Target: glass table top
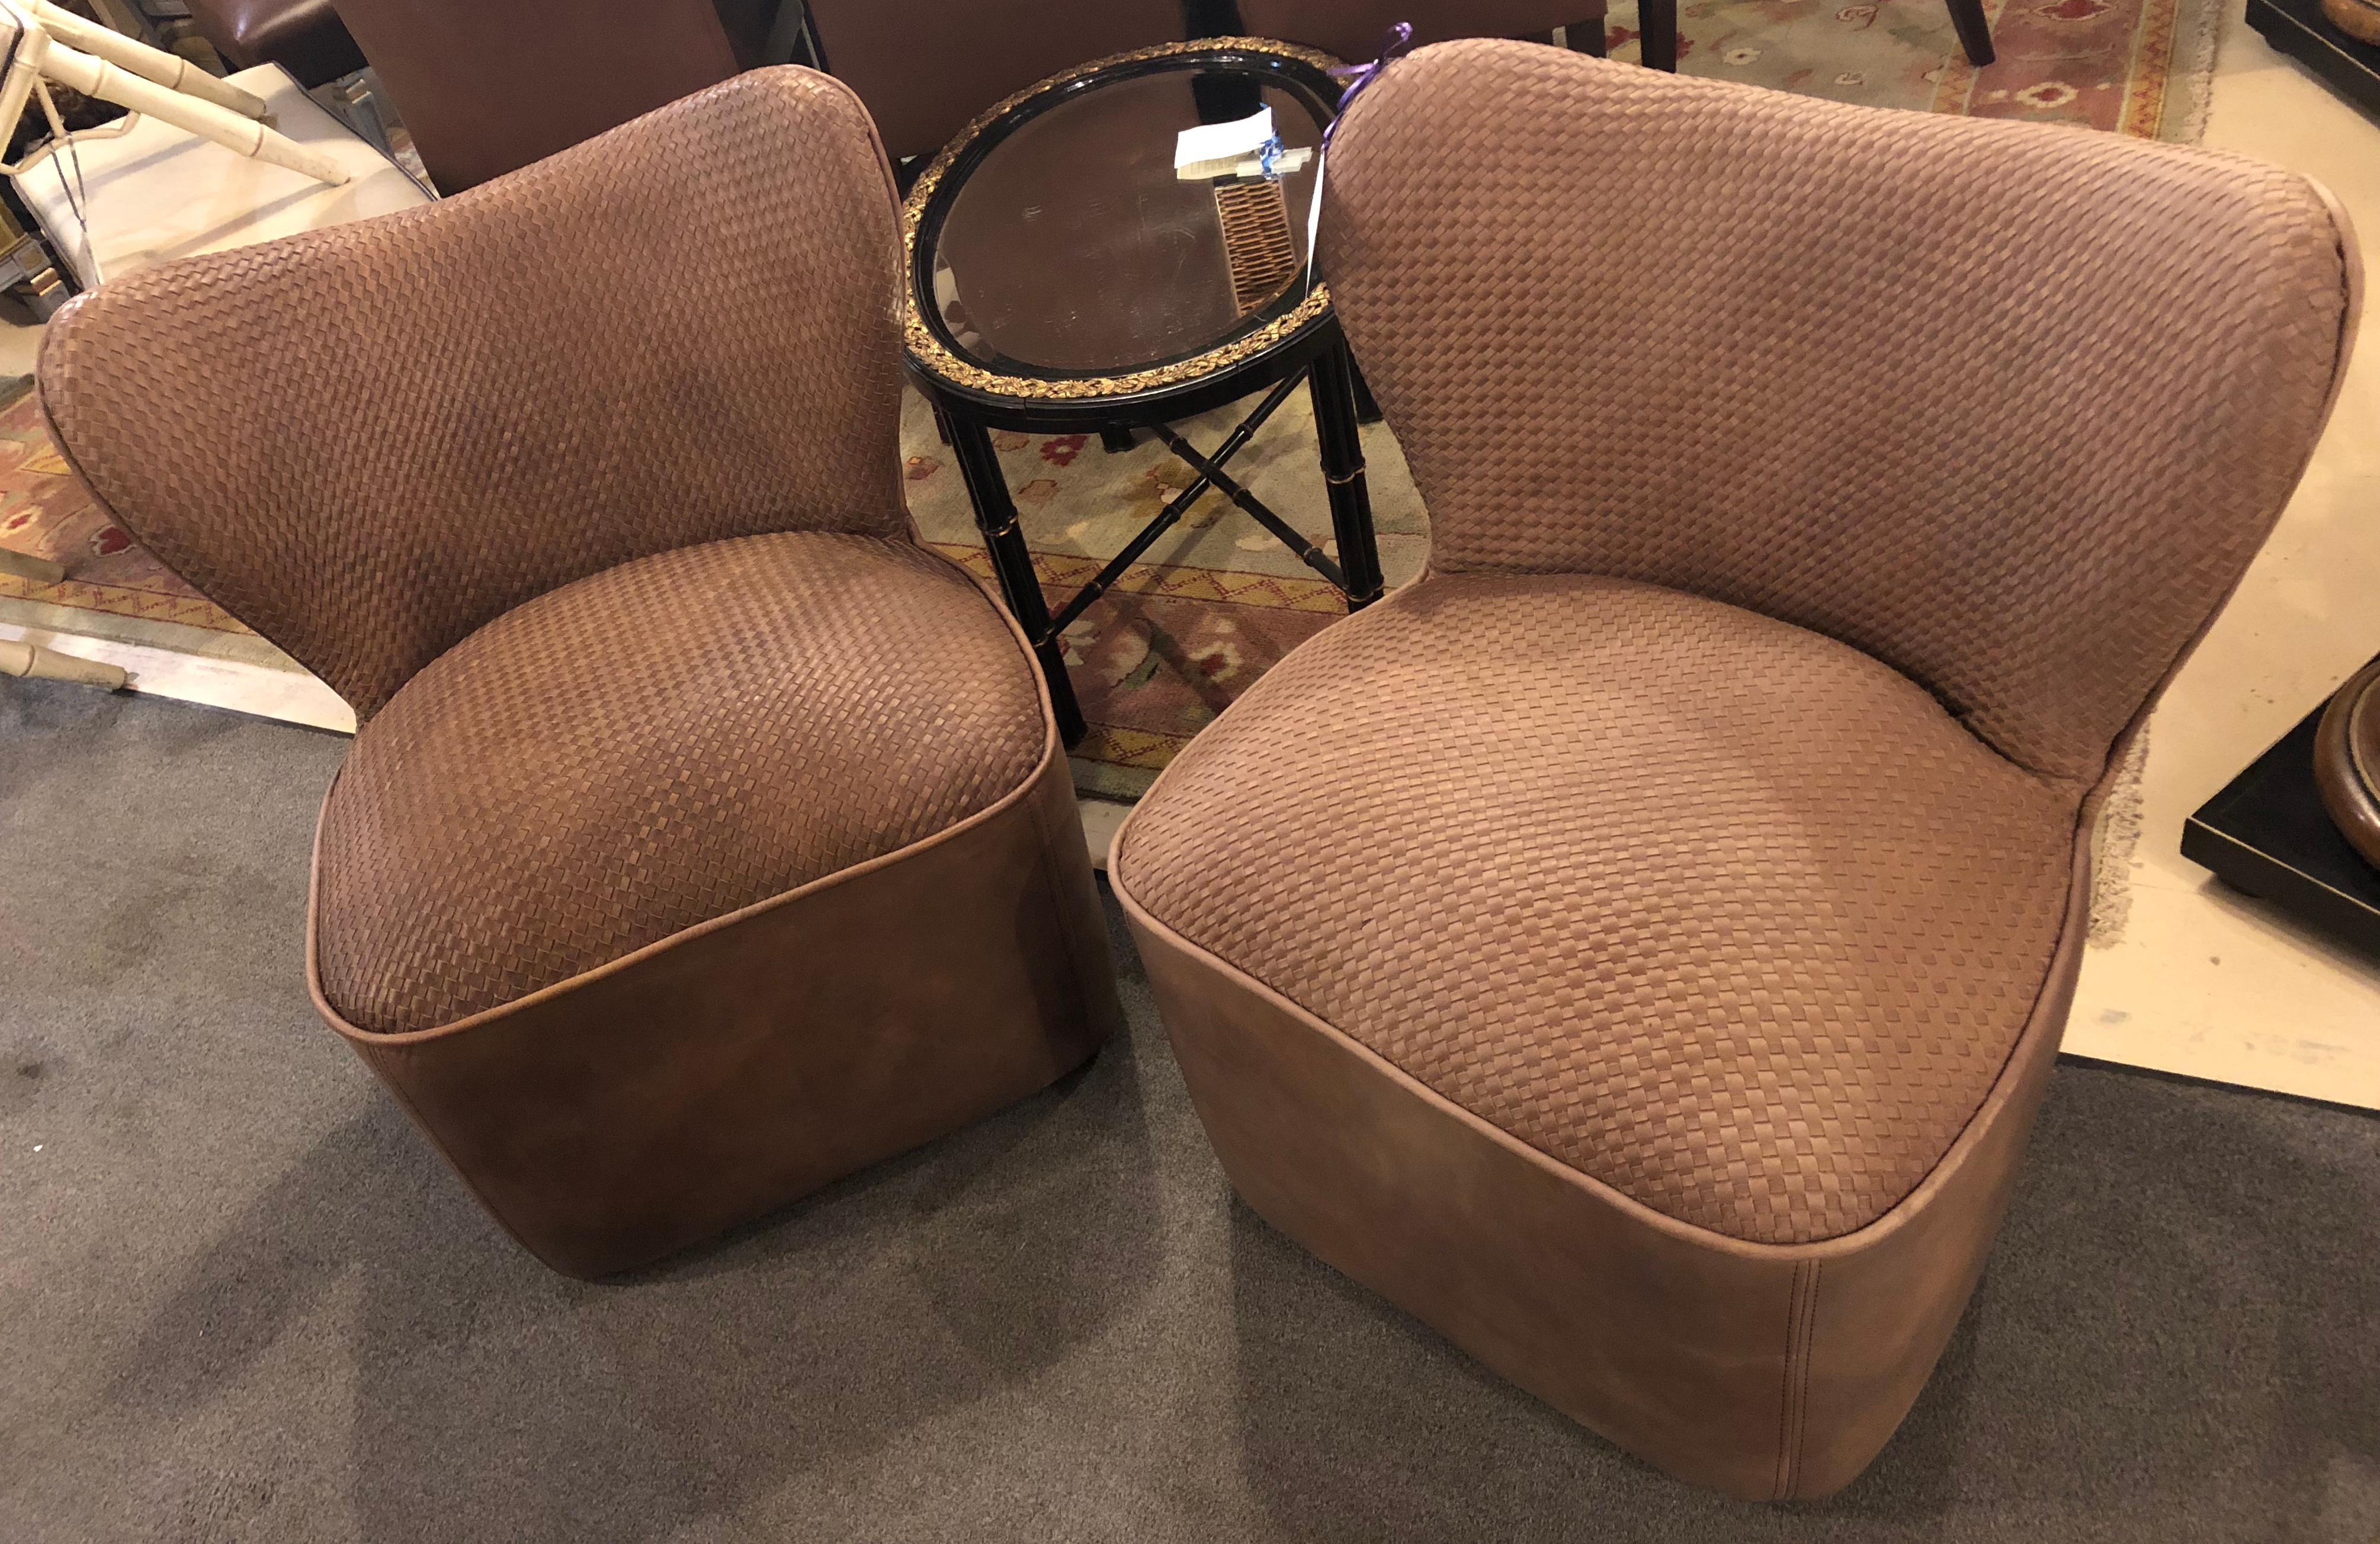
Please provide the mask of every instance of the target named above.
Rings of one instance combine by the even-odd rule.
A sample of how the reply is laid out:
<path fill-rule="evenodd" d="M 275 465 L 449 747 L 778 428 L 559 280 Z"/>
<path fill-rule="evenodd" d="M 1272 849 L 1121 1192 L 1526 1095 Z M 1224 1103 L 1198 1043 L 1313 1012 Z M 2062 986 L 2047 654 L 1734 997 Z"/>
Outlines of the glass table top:
<path fill-rule="evenodd" d="M 1293 312 L 1307 298 L 1306 225 L 1317 170 L 1314 157 L 1285 176 L 1180 179 L 1173 165 L 1177 134 L 1195 126 L 1240 120 L 1267 106 L 1285 150 L 1317 148 L 1338 89 L 1317 63 L 1232 49 L 1127 59 L 1038 90 L 959 148 L 940 183 L 917 194 L 916 302 L 939 342 L 959 359 L 998 375 L 1047 379 L 1119 376 L 1197 359 Z"/>

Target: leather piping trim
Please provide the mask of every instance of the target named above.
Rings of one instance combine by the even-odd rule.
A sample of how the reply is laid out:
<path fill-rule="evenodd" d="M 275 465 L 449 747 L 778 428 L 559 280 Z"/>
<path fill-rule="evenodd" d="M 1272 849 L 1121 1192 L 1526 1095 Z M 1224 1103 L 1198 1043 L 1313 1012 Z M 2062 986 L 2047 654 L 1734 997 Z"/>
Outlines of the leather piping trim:
<path fill-rule="evenodd" d="M 1049 688 L 1019 626 L 964 569 L 930 548 L 921 548 L 965 577 L 968 590 L 1001 619 L 1017 645 L 1021 663 L 1036 685 L 1044 727 L 1043 755 L 1014 788 L 982 809 L 917 842 L 683 930 L 592 968 L 506 1003 L 444 1025 L 419 1030 L 376 1033 L 356 1027 L 325 998 L 319 973 L 320 860 L 323 814 L 339 781 L 335 774 L 318 817 L 310 867 L 305 950 L 308 992 L 317 1011 L 334 1030 L 359 1046 L 380 1051 L 407 1049 L 465 1031 L 627 970 L 665 951 L 839 884 L 851 881 L 906 859 L 997 819 L 1031 796 L 1054 759 L 1062 754 Z"/>
<path fill-rule="evenodd" d="M 2338 348 L 2334 364 L 2331 387 L 2321 419 L 2315 426 L 2315 440 L 2319 440 L 2338 401 L 2360 328 L 2364 298 L 2364 280 L 2359 236 L 2348 212 L 2334 191 L 2321 180 L 2307 176 L 2304 179 L 2330 215 L 2341 263 L 2344 303 Z"/>
<path fill-rule="evenodd" d="M 2061 961 L 2080 962 L 2080 946 L 2086 934 L 2091 890 L 2090 833 L 2087 825 L 2077 833 L 2066 916 L 2046 964 L 2033 1010 L 1997 1077 L 1961 1133 L 1918 1185 L 1877 1219 L 1849 1234 L 1791 1245 L 1737 1239 L 1661 1213 L 1595 1177 L 1562 1163 L 1449 1099 L 1287 997 L 1152 916 L 1129 892 L 1129 816 L 1115 839 L 1109 872 L 1110 885 L 1128 917 L 1280 1012 L 1337 1041 L 1408 1094 L 1555 1179 L 1582 1188 L 1631 1219 L 1681 1242 L 1749 1261 L 1771 1265 L 1832 1260 L 1859 1254 L 1908 1225 L 1908 1220 L 1950 1184 L 1982 1144 L 1989 1125 L 2013 1100 L 2017 1080 L 2012 1070 L 2044 1039 L 2063 1036 L 2064 1013 L 2052 1023 L 2044 1007 Z"/>

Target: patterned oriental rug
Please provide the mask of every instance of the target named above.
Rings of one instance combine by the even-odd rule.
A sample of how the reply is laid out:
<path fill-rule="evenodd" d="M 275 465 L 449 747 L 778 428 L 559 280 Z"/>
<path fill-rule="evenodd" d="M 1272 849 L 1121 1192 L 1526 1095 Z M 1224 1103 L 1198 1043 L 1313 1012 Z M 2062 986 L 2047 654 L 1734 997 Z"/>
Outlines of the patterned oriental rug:
<path fill-rule="evenodd" d="M 1686 0 L 1680 9 L 1684 72 L 1873 105 L 2074 124 L 2147 138 L 2194 140 L 2202 131 L 2223 10 L 2221 0 L 2003 0 L 1993 15 L 1999 61 L 1978 72 L 1963 62 L 1941 0 Z M 1187 739 L 1287 651 L 1344 614 L 1340 596 L 1220 496 L 1211 492 L 1069 632 L 1067 655 L 1091 731 L 1075 756 L 1078 785 L 1087 793 L 1134 798 Z M 0 623 L 84 634 L 249 666 L 294 671 L 292 663 L 174 576 L 99 512 L 44 439 L 30 393 L 0 406 L 0 545 L 65 563 L 70 577 L 55 588 L 0 575 Z M 1111 455 L 1094 438 L 1002 433 L 996 443 L 1052 605 L 1062 602 L 1192 477 L 1184 463 L 1155 444 Z M 1305 398 L 1298 393 L 1233 463 L 1234 474 L 1293 524 L 1321 541 L 1330 529 Z M 910 505 L 925 539 L 990 582 L 955 466 L 921 401 L 911 395 L 904 419 L 904 452 Z M 1427 555 L 1427 518 L 1391 435 L 1378 425 L 1365 433 L 1385 577 L 1391 587 L 1417 575 Z M 1637 56 L 1634 8 L 1621 3 L 1609 18 L 1613 57 Z M 1193 444 L 1210 448 L 1238 418 L 1231 408 L 1183 427 Z"/>
<path fill-rule="evenodd" d="M 46 437 L 28 377 L 0 381 L 0 548 L 60 563 L 68 572 L 63 583 L 48 587 L 0 572 L 0 623 L 163 649 L 175 653 L 295 672 L 296 664 L 180 579 L 100 510 Z"/>
<path fill-rule="evenodd" d="M 2149 139 L 2193 141 L 2202 136 L 2225 6 L 2210 0 L 1986 0 L 1998 58 L 1982 71 L 1967 66 L 1940 0 L 1681 0 L 1680 67 L 1682 73 L 1730 79 L 1866 105 L 2073 124 Z M 1613 6 L 1609 34 L 1613 57 L 1637 57 L 1634 0 Z"/>

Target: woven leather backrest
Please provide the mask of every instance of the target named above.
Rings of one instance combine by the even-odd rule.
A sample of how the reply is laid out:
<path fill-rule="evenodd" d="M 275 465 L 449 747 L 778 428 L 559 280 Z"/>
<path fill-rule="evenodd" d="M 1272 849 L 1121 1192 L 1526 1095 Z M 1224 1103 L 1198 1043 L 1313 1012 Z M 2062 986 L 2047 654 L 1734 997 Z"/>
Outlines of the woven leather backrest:
<path fill-rule="evenodd" d="M 2347 232 L 2306 179 L 2236 157 L 2060 128 L 1867 109 L 1644 70 L 1521 44 L 1458 42 L 1402 61 L 1352 107 L 1330 158 L 1322 261 L 1352 341 L 1426 496 L 1437 569 L 1595 573 L 1661 583 L 1768 614 L 1859 646 L 1925 686 L 1999 752 L 2036 772 L 2096 779 L 2112 743 L 2237 582 L 2303 469 L 2335 386 L 2355 307 Z"/>
<path fill-rule="evenodd" d="M 788 68 L 742 76 L 473 191 L 426 208 L 134 273 L 80 298 L 51 323 L 38 376 L 59 440 L 100 498 L 164 561 L 370 715 L 413 673 L 479 626 L 536 595 L 638 555 L 730 537 L 811 528 L 897 536 L 909 529 L 898 489 L 898 240 L 892 188 L 865 114 L 844 87 L 815 74 Z"/>

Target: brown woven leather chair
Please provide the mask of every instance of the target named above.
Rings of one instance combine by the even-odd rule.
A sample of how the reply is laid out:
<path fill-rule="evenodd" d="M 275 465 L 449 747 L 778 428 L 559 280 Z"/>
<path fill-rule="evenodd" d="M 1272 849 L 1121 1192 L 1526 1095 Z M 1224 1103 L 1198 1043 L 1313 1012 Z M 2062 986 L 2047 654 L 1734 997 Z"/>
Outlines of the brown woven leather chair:
<path fill-rule="evenodd" d="M 812 36 L 825 67 L 852 85 L 868 105 L 890 154 L 899 158 L 932 154 L 990 105 L 1075 64 L 1184 37 L 1183 0 L 808 0 Z"/>
<path fill-rule="evenodd" d="M 404 122 L 433 183 L 450 194 L 509 172 L 727 78 L 755 61 L 770 20 L 754 0 L 337 0 L 338 10 Z"/>
<path fill-rule="evenodd" d="M 235 70 L 268 64 L 279 65 L 310 90 L 364 67 L 365 60 L 330 0 L 187 0 L 195 27 Z"/>
<path fill-rule="evenodd" d="M 962 571 L 916 543 L 898 492 L 898 235 L 887 170 L 857 101 L 826 77 L 791 68 L 751 73 L 473 192 L 412 212 L 141 272 L 80 298 L 51 324 L 38 375 L 55 436 L 102 500 L 168 564 L 338 688 L 363 722 L 319 825 L 308 966 L 317 1004 L 516 1236 L 557 1270 L 592 1275 L 642 1264 L 1019 1099 L 1082 1062 L 1119 1022 L 1103 927 L 1052 714 L 1021 634 Z"/>
<path fill-rule="evenodd" d="M 1196 1106 L 1233 1185 L 1257 1212 L 1527 1389 L 1660 1467 L 1742 1498 L 1818 1496 L 1857 1476 L 1910 1408 L 1978 1278 L 2057 1049 L 2086 930 L 2089 831 L 2119 748 L 2246 567 L 2303 468 L 2339 377 L 2358 271 L 2340 215 L 2304 178 L 2233 157 L 2063 128 L 1861 109 L 1501 43 L 1459 43 L 1400 63 L 1351 109 L 1333 152 L 1321 263 L 1433 517 L 1430 574 L 1298 649 L 1184 750 L 1122 829 L 1113 871 Z"/>

